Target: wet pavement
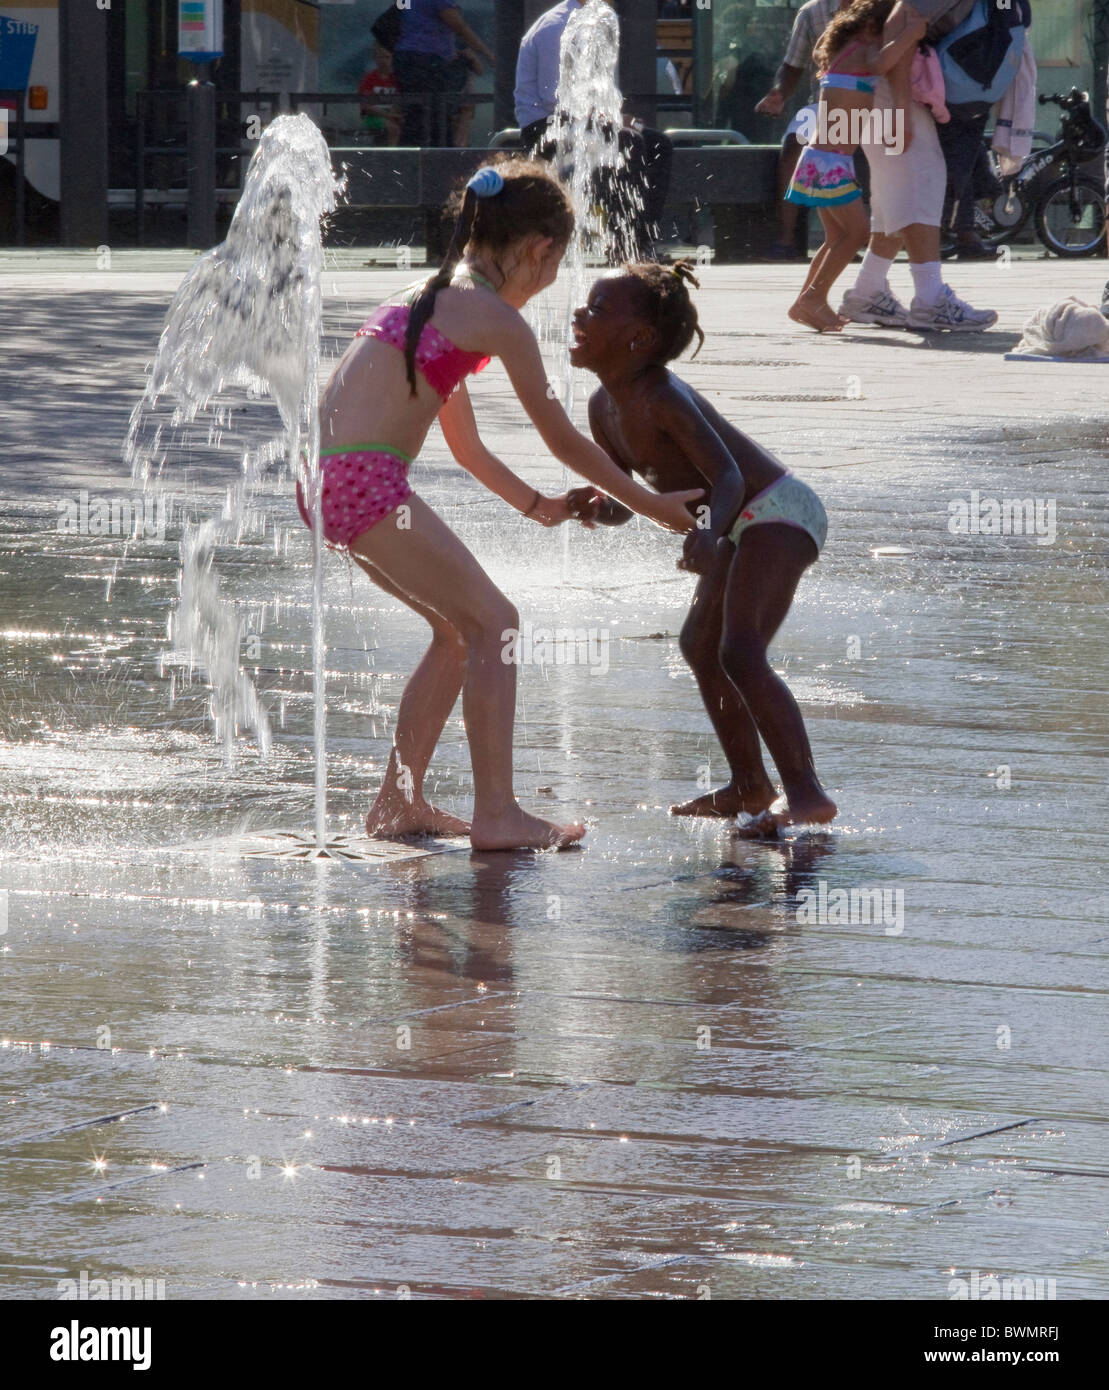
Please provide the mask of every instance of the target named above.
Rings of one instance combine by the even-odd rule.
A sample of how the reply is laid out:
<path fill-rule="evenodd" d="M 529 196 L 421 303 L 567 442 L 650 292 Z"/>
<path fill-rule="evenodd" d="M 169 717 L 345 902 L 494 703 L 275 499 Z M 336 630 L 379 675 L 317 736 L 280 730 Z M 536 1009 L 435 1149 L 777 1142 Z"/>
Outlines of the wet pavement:
<path fill-rule="evenodd" d="M 578 630 L 570 661 L 521 668 L 516 767 L 525 805 L 591 823 L 584 849 L 561 855 L 473 855 L 459 844 L 313 864 L 281 852 L 312 817 L 310 551 L 287 484 L 275 479 L 260 526 L 217 560 L 275 731 L 270 759 L 242 740 L 229 767 L 209 727 L 205 681 L 166 660 L 182 516 L 206 515 L 238 476 L 237 447 L 273 420 L 261 401 L 236 412 L 218 443 L 178 462 L 180 498 L 162 540 L 57 533 L 65 505 L 127 493 L 120 446 L 184 258 L 101 272 L 30 256 L 3 260 L 2 681 L 0 700 L 0 1188 L 5 1232 L 0 1295 L 54 1298 L 64 1277 L 161 1277 L 169 1298 L 489 1297 L 947 1299 L 953 1277 L 1053 1278 L 1058 1299 L 1104 1298 L 1109 1290 L 1105 957 L 1109 944 L 1106 793 L 1109 539 L 1103 367 L 1003 362 L 1029 312 L 1069 292 L 1096 303 L 1106 264 L 1027 260 L 950 270 L 959 292 L 1002 313 L 984 339 L 936 342 L 876 329 L 819 339 L 786 321 L 796 267 L 706 267 L 699 302 L 707 346 L 679 371 L 821 493 L 832 521 L 826 553 L 806 578 L 774 652 L 809 721 L 819 771 L 842 811 L 831 831 L 757 844 L 668 819 L 665 808 L 725 769 L 675 642 L 692 584 L 674 569 L 676 542 L 647 525 L 565 536 L 528 525 L 460 471 L 434 436 L 412 475 L 534 626 Z M 329 824 L 353 842 L 388 752 L 393 713 L 423 640 L 402 609 L 328 557 Z M 495 365 L 472 388 L 483 437 L 507 463 L 552 492 L 560 482 Z M 328 351 L 408 274 L 336 266 L 325 277 Z M 1040 503 L 1041 536 L 950 529 L 971 495 Z M 454 811 L 468 806 L 469 770 L 457 711 L 435 761 L 435 797 Z"/>

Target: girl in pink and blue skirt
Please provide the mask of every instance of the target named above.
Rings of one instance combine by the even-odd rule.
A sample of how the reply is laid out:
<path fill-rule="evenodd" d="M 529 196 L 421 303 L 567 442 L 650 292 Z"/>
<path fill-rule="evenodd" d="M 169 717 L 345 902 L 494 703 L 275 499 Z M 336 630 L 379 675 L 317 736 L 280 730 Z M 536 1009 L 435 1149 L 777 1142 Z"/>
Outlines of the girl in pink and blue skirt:
<path fill-rule="evenodd" d="M 869 222 L 856 179 L 853 152 L 871 130 L 875 77 L 890 70 L 907 49 L 919 43 L 925 28 L 923 20 L 909 22 L 893 41 L 881 46 L 882 29 L 894 6 L 894 0 L 858 0 L 834 17 L 814 49 L 814 62 L 820 74 L 820 95 L 816 128 L 803 151 L 785 197 L 787 201 L 818 209 L 826 239 L 811 263 L 802 291 L 788 311 L 791 319 L 822 332 L 839 332 L 847 320 L 832 309 L 827 299 L 834 282 L 868 240 Z M 906 145 L 905 131 L 890 130 L 886 156 L 897 157 Z"/>

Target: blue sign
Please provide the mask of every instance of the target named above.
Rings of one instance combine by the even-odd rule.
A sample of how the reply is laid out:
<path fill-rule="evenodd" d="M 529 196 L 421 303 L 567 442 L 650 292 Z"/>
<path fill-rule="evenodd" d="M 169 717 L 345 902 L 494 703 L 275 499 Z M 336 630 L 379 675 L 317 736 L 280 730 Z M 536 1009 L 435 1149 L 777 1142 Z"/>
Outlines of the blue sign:
<path fill-rule="evenodd" d="M 178 0 L 178 55 L 198 63 L 213 61 L 223 56 L 223 0 Z"/>
<path fill-rule="evenodd" d="M 0 14 L 0 88 L 27 91 L 38 31 L 38 26 L 28 21 L 19 20 Z"/>

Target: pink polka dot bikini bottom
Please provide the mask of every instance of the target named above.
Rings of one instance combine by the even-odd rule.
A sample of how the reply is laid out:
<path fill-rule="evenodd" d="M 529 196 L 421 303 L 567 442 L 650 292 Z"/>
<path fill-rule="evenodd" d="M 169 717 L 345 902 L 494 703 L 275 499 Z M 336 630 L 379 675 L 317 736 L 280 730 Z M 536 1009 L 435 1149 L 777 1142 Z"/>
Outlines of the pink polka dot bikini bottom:
<path fill-rule="evenodd" d="M 358 536 L 391 514 L 413 494 L 406 480 L 411 458 L 390 447 L 379 444 L 366 444 L 338 451 L 321 451 L 322 496 L 321 505 L 324 537 L 330 546 L 348 549 Z M 299 481 L 297 487 L 298 508 L 306 525 L 312 529 L 312 518 L 306 493 Z"/>

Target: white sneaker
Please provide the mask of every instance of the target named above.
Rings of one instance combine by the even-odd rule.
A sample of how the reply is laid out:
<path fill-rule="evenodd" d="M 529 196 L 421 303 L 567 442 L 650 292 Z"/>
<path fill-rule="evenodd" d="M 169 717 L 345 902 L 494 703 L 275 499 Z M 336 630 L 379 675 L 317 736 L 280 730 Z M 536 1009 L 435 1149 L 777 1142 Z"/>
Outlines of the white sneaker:
<path fill-rule="evenodd" d="M 987 329 L 997 321 L 997 312 L 990 310 L 976 310 L 956 296 L 950 286 L 944 284 L 939 296 L 933 304 L 926 304 L 914 297 L 908 316 L 908 327 L 926 331 L 978 332 Z"/>
<path fill-rule="evenodd" d="M 875 324 L 890 327 L 908 327 L 910 313 L 887 288 L 872 296 L 861 294 L 854 290 L 847 291 L 838 312 L 852 321 L 865 324 Z"/>

